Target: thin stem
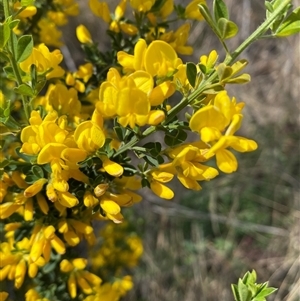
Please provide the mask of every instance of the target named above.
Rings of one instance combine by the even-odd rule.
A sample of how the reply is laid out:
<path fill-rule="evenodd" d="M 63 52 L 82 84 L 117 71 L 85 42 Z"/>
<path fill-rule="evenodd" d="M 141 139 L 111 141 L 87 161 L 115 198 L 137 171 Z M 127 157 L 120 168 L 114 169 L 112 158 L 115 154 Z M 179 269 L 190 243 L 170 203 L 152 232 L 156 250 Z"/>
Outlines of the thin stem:
<path fill-rule="evenodd" d="M 269 29 L 271 25 L 276 19 L 280 14 L 287 6 L 291 1 L 292 0 L 283 0 L 280 4 L 273 12 L 269 17 L 269 18 L 264 21 L 246 40 L 232 53 L 231 57 L 226 58 L 229 60 L 225 61 L 225 63 L 230 64 L 251 44 L 265 34 L 265 32 Z"/>
<path fill-rule="evenodd" d="M 22 78 L 19 69 L 16 59 L 15 46 L 14 48 L 13 36 L 11 33 L 8 41 L 11 51 L 9 54 L 10 63 L 14 73 L 18 85 L 24 84 L 23 83 Z M 26 119 L 29 120 L 29 111 L 28 113 L 29 106 L 29 102 L 27 96 L 22 95 L 22 102 Z M 9 0 L 3 0 L 4 14 L 6 20 L 10 15 L 9 4 Z"/>

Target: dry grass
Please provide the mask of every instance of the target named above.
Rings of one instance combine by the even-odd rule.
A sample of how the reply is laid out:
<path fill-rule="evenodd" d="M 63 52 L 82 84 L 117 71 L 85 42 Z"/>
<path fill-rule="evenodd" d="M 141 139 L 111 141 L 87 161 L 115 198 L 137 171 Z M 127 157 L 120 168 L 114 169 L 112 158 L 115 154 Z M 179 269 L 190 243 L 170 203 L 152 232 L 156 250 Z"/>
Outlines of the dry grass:
<path fill-rule="evenodd" d="M 175 301 L 198 301 L 233 300 L 230 290 L 230 284 L 235 282 L 247 270 L 256 269 L 261 282 L 269 279 L 272 286 L 278 287 L 278 292 L 267 300 L 280 301 L 295 301 L 300 299 L 299 262 L 299 226 L 300 212 L 299 189 L 299 126 L 300 66 L 299 35 L 286 39 L 262 40 L 251 46 L 242 56 L 250 61 L 247 71 L 253 78 L 249 85 L 229 87 L 230 95 L 246 102 L 245 119 L 242 134 L 257 140 L 259 144 L 259 150 L 252 154 L 240 156 L 240 169 L 235 175 L 222 176 L 210 183 L 206 183 L 202 192 L 193 194 L 176 185 L 176 199 L 171 202 L 163 202 L 148 194 L 140 205 L 134 208 L 134 214 L 128 212 L 144 239 L 145 252 L 140 266 L 135 271 L 135 289 L 123 300 L 148 301 L 152 300 Z M 232 49 L 251 33 L 264 19 L 263 0 L 227 0 L 233 20 L 240 26 L 240 37 L 229 42 Z M 212 49 L 221 50 L 220 46 L 204 23 L 193 25 L 191 41 L 195 48 L 194 61 Z M 105 48 L 106 41 L 102 39 L 105 26 L 85 10 L 81 20 L 76 19 L 77 23 L 84 22 Z M 70 35 L 72 49 L 78 47 Z M 294 1 L 294 5 L 299 5 L 300 1 Z M 75 61 L 81 60 L 75 56 Z"/>

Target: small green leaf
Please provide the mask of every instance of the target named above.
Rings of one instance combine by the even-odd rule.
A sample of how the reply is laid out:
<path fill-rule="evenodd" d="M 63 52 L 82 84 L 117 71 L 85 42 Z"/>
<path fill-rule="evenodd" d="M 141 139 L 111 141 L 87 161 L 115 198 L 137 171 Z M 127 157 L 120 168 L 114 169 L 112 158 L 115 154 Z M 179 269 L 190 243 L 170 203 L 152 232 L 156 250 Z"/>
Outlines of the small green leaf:
<path fill-rule="evenodd" d="M 14 19 L 16 20 L 11 21 L 9 24 L 10 29 L 13 29 L 14 28 L 19 24 L 20 20 L 18 19 Z"/>
<path fill-rule="evenodd" d="M 250 75 L 246 73 L 244 74 L 240 74 L 242 75 L 232 78 L 231 78 L 227 80 L 226 79 L 223 81 L 229 84 L 241 84 L 248 83 L 251 79 Z"/>
<path fill-rule="evenodd" d="M 165 143 L 169 146 L 174 146 L 182 143 L 185 142 L 185 141 L 187 137 L 187 133 L 183 130 L 176 129 L 172 130 L 169 130 L 171 131 L 167 132 L 164 139 Z"/>
<path fill-rule="evenodd" d="M 187 62 L 189 63 L 186 63 L 186 72 L 187 78 L 192 87 L 195 87 L 197 74 L 197 68 L 195 64 L 191 62 Z"/>
<path fill-rule="evenodd" d="M 15 79 L 15 74 L 14 76 L 13 68 L 10 66 L 6 66 L 2 69 L 4 70 L 6 75 L 8 79 Z"/>
<path fill-rule="evenodd" d="M 116 134 L 119 140 L 123 141 L 124 137 L 124 130 L 123 128 L 119 126 L 116 126 L 112 129 L 114 129 L 114 131 Z"/>
<path fill-rule="evenodd" d="M 278 30 L 275 35 L 279 37 L 283 37 L 292 35 L 297 33 L 300 32 L 300 7 L 298 7 L 291 13 L 283 23 L 279 26 Z"/>
<path fill-rule="evenodd" d="M 224 18 L 228 20 L 229 18 L 228 10 L 226 5 L 223 0 L 214 0 L 213 7 L 214 14 L 215 20 L 217 23 L 220 18 Z"/>
<path fill-rule="evenodd" d="M 150 188 L 150 184 L 148 180 L 144 178 L 141 180 L 141 183 L 142 187 L 146 187 Z"/>
<path fill-rule="evenodd" d="M 232 75 L 234 75 L 238 73 L 248 65 L 248 61 L 244 59 L 243 59 L 241 60 L 240 60 L 234 63 L 231 67 L 232 71 Z"/>
<path fill-rule="evenodd" d="M 251 301 L 252 295 L 248 288 L 246 284 L 243 283 L 242 279 L 239 279 L 238 284 L 238 293 L 240 300 L 241 301 Z"/>
<path fill-rule="evenodd" d="M 19 38 L 17 44 L 17 60 L 19 63 L 25 60 L 29 57 L 32 52 L 33 48 L 33 39 L 31 35 L 24 35 Z"/>
<path fill-rule="evenodd" d="M 32 96 L 30 97 L 34 96 L 34 92 L 30 86 L 26 84 L 22 84 L 19 86 L 14 88 L 14 91 L 19 94 L 27 96 Z"/>
<path fill-rule="evenodd" d="M 160 10 L 165 3 L 165 0 L 156 0 L 155 3 L 151 8 L 151 12 L 156 12 L 160 11 Z"/>
<path fill-rule="evenodd" d="M 272 13 L 274 10 L 273 6 L 272 5 L 269 1 L 265 1 L 265 6 L 268 11 Z"/>
<path fill-rule="evenodd" d="M 41 80 L 37 82 L 35 86 L 35 95 L 38 95 L 40 92 L 44 87 L 47 81 L 45 80 Z"/>
<path fill-rule="evenodd" d="M 9 24 L 7 23 L 3 23 L 5 24 L 0 23 L 0 49 L 3 49 L 4 47 L 7 43 L 9 39 L 11 30 L 10 29 Z"/>
<path fill-rule="evenodd" d="M 217 35 L 219 36 L 219 34 L 220 34 L 216 25 L 209 11 L 208 7 L 204 4 L 199 4 L 198 6 L 201 13 L 204 18 L 208 24 Z"/>
<path fill-rule="evenodd" d="M 158 160 L 157 159 L 150 156 L 145 156 L 144 159 L 146 162 L 153 166 L 157 167 L 159 164 Z"/>
<path fill-rule="evenodd" d="M 221 38 L 225 40 L 234 37 L 238 32 L 238 27 L 235 23 L 224 18 L 220 18 L 218 21 L 218 28 L 220 32 L 221 36 Z"/>
<path fill-rule="evenodd" d="M 0 51 L 0 60 L 2 60 L 8 62 L 10 61 L 9 57 L 3 52 Z"/>
<path fill-rule="evenodd" d="M 222 63 L 218 65 L 217 69 L 218 77 L 220 81 L 224 81 L 225 79 L 230 78 L 233 72 L 231 67 L 230 66 L 226 66 L 226 64 Z"/>
<path fill-rule="evenodd" d="M 27 176 L 26 174 L 25 180 L 27 184 L 33 184 L 38 180 L 40 179 L 34 175 L 30 174 L 28 174 Z"/>
<path fill-rule="evenodd" d="M 34 4 L 35 0 L 21 0 L 21 4 L 24 8 L 25 5 L 25 7 L 30 6 Z"/>
<path fill-rule="evenodd" d="M 231 284 L 232 293 L 233 293 L 235 301 L 241 301 L 241 300 L 238 293 L 238 288 L 236 284 Z"/>
<path fill-rule="evenodd" d="M 267 287 L 263 289 L 260 293 L 255 296 L 255 298 L 261 299 L 265 298 L 265 297 L 270 295 L 276 291 L 278 289 L 271 287 Z"/>
<path fill-rule="evenodd" d="M 32 170 L 32 172 L 35 176 L 39 178 L 43 178 L 44 177 L 44 173 L 42 168 L 40 166 L 36 165 L 34 165 L 31 170 Z"/>
<path fill-rule="evenodd" d="M 4 159 L 1 160 L 0 164 L 0 168 L 4 168 L 5 166 L 9 165 L 10 161 L 9 163 L 9 160 L 8 160 L 4 158 Z"/>

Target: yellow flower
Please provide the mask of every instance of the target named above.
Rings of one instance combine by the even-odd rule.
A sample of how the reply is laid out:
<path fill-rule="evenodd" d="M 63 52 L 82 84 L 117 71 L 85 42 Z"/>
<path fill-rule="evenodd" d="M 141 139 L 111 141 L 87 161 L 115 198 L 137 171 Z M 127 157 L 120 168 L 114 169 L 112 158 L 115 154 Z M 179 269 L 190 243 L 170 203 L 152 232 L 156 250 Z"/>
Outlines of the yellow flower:
<path fill-rule="evenodd" d="M 139 39 L 134 48 L 134 55 L 127 54 L 127 53 L 123 51 L 119 51 L 117 54 L 117 58 L 119 63 L 123 66 L 125 70 L 131 71 L 144 70 L 144 54 L 147 48 L 147 44 L 145 40 L 143 39 Z"/>
<path fill-rule="evenodd" d="M 33 184 L 29 186 L 29 187 L 25 189 L 24 194 L 25 197 L 27 198 L 31 197 L 35 195 L 41 191 L 44 185 L 48 180 L 44 178 L 42 178 L 38 180 Z"/>
<path fill-rule="evenodd" d="M 183 62 L 178 58 L 176 53 L 173 47 L 167 43 L 163 41 L 153 41 L 148 47 L 145 52 L 144 59 L 145 70 L 153 76 L 164 77 L 173 75 L 178 66 Z"/>
<path fill-rule="evenodd" d="M 29 18 L 35 15 L 37 11 L 37 8 L 35 6 L 31 5 L 26 7 L 24 7 L 26 8 L 19 13 L 18 13 L 17 17 L 22 19 Z M 16 1 L 18 2 L 14 3 L 14 10 L 18 10 L 17 11 L 22 8 L 20 1 Z"/>
<path fill-rule="evenodd" d="M 208 72 L 213 69 L 217 61 L 218 57 L 218 55 L 216 51 L 214 50 L 212 50 L 208 56 L 204 55 L 200 57 L 200 63 L 206 68 L 206 72 Z"/>
<path fill-rule="evenodd" d="M 74 139 L 76 142 L 78 147 L 83 150 L 89 153 L 93 153 L 95 152 L 104 145 L 105 141 L 105 135 L 101 127 L 96 123 L 92 121 L 85 121 L 78 125 L 74 133 Z"/>
<path fill-rule="evenodd" d="M 90 0 L 89 2 L 89 6 L 92 12 L 97 16 L 103 19 L 106 23 L 110 23 L 111 20 L 109 8 L 107 3 L 105 2 L 100 2 L 97 0 Z"/>
<path fill-rule="evenodd" d="M 45 261 L 40 257 L 34 263 L 28 255 L 32 246 L 30 242 L 27 238 L 23 238 L 22 240 L 15 243 L 9 244 L 5 242 L 0 244 L 0 257 L 1 259 L 0 266 L 2 269 L 0 272 L 0 281 L 2 281 L 6 278 L 10 280 L 14 280 L 14 286 L 18 289 L 22 286 L 27 272 L 30 278 L 34 278 L 36 275 L 39 267 L 45 266 Z"/>
<path fill-rule="evenodd" d="M 124 169 L 123 168 L 120 164 L 117 163 L 112 161 L 106 157 L 104 156 L 102 156 L 100 157 L 103 162 L 103 168 L 106 172 L 112 176 L 116 177 L 120 177 L 123 173 Z"/>
<path fill-rule="evenodd" d="M 62 32 L 58 29 L 56 24 L 50 20 L 46 18 L 41 18 L 37 25 L 38 25 L 39 31 L 39 37 L 41 42 L 46 44 L 47 45 L 55 47 L 61 47 L 62 45 L 61 39 L 62 35 Z"/>
<path fill-rule="evenodd" d="M 1 301 L 5 301 L 9 295 L 7 292 L 3 291 L 1 291 L 0 294 L 0 299 Z"/>
<path fill-rule="evenodd" d="M 257 143 L 253 140 L 247 139 L 243 137 L 235 136 L 228 135 L 228 136 L 225 135 L 220 138 L 209 150 L 205 156 L 208 158 L 216 154 L 216 159 L 218 168 L 225 173 L 231 173 L 237 171 L 238 163 L 233 153 L 226 149 L 226 148 L 230 147 L 239 152 L 248 152 L 253 151 L 257 149 Z"/>
<path fill-rule="evenodd" d="M 102 281 L 99 277 L 94 274 L 84 270 L 87 264 L 87 260 L 83 258 L 77 258 L 70 261 L 66 259 L 62 260 L 60 264 L 60 270 L 64 273 L 69 273 L 69 276 L 67 284 L 68 286 L 68 291 L 72 299 L 77 296 L 77 286 L 82 290 L 84 294 L 92 294 L 94 287 L 98 287 Z"/>
<path fill-rule="evenodd" d="M 75 246 L 84 238 L 88 239 L 86 238 L 93 236 L 94 236 L 93 231 L 93 227 L 87 223 L 77 220 L 67 218 L 69 219 L 61 219 L 58 224 L 58 231 L 63 234 L 64 240 L 71 246 Z"/>
<path fill-rule="evenodd" d="M 153 84 L 154 84 L 152 76 L 148 73 L 144 71 L 136 71 L 129 75 L 121 77 L 117 70 L 113 68 L 108 71 L 107 80 L 101 84 L 99 94 L 100 101 L 96 104 L 97 108 L 103 115 L 103 116 L 110 117 L 118 116 L 118 121 L 124 128 L 128 125 L 133 128 L 137 125 L 142 126 L 146 124 L 148 120 L 151 106 L 149 96 L 153 88 Z M 131 101 L 135 98 L 135 102 Z"/>
<path fill-rule="evenodd" d="M 239 115 L 244 103 L 236 104 L 234 97 L 231 102 L 226 91 L 221 91 L 223 92 L 218 93 L 213 102 L 206 106 L 198 110 L 192 117 L 189 124 L 191 129 L 200 133 L 202 141 L 207 142 L 219 139 L 221 137 L 222 133 L 230 123 L 234 115 Z"/>
<path fill-rule="evenodd" d="M 134 9 L 140 12 L 145 12 L 149 11 L 154 4 L 155 2 L 155 0 L 130 0 L 130 4 L 132 7 Z"/>
<path fill-rule="evenodd" d="M 90 33 L 87 28 L 83 25 L 79 25 L 76 29 L 76 35 L 78 40 L 83 44 L 92 43 L 92 41 Z"/>
<path fill-rule="evenodd" d="M 164 19 L 172 13 L 174 9 L 174 0 L 166 0 L 163 5 L 160 9 L 159 12 L 159 16 L 163 18 Z"/>
<path fill-rule="evenodd" d="M 72 120 L 76 116 L 80 116 L 81 107 L 81 103 L 78 98 L 78 94 L 76 89 L 72 88 L 68 89 L 65 85 L 58 83 L 54 85 L 53 84 L 49 85 L 47 92 L 44 99 L 47 103 L 45 105 L 48 111 L 54 110 L 60 114 L 58 115 L 64 115 L 68 116 Z"/>
<path fill-rule="evenodd" d="M 206 4 L 206 1 L 204 0 L 192 0 L 187 6 L 185 10 L 185 18 L 190 19 L 198 20 L 199 21 L 203 20 L 203 17 L 199 10 L 198 5 L 201 4 Z"/>
<path fill-rule="evenodd" d="M 150 187 L 153 192 L 160 197 L 166 199 L 172 199 L 174 196 L 174 192 L 164 184 L 169 182 L 173 179 L 174 175 L 170 173 L 163 171 L 158 170 L 154 170 L 151 174 L 150 183 Z"/>
<path fill-rule="evenodd" d="M 190 28 L 190 24 L 188 23 L 186 23 L 179 27 L 174 34 L 171 43 L 170 41 L 170 45 L 174 48 L 177 53 L 184 55 L 191 55 L 193 52 L 193 48 L 190 46 L 186 46 L 186 43 L 188 39 L 189 35 Z"/>
<path fill-rule="evenodd" d="M 55 229 L 52 225 L 48 226 L 43 226 L 40 224 L 36 224 L 33 230 L 31 235 L 30 242 L 31 248 L 29 256 L 33 263 L 37 262 L 42 255 L 45 260 L 45 262 L 49 262 L 51 254 L 51 247 L 55 249 L 58 254 L 64 254 L 66 250 L 65 246 L 63 242 L 55 233 Z"/>
<path fill-rule="evenodd" d="M 30 73 L 31 65 L 35 65 L 38 73 L 42 73 L 42 74 L 46 73 L 46 78 L 48 79 L 56 77 L 60 77 L 64 75 L 64 71 L 58 64 L 62 61 L 63 57 L 60 50 L 55 50 L 50 52 L 48 48 L 45 44 L 41 44 L 37 47 L 34 47 L 32 52 L 30 56 L 24 61 L 20 63 L 20 68 L 25 72 Z"/>
<path fill-rule="evenodd" d="M 50 301 L 46 298 L 41 297 L 39 293 L 34 289 L 32 289 L 34 288 L 30 289 L 26 292 L 25 297 L 25 301 Z"/>

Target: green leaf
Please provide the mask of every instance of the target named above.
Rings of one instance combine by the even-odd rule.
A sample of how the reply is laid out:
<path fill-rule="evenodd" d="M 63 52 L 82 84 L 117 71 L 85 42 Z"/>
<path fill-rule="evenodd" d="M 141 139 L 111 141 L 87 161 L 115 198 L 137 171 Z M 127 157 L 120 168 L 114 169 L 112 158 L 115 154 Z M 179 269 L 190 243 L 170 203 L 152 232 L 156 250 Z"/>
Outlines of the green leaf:
<path fill-rule="evenodd" d="M 150 156 L 145 156 L 144 159 L 146 162 L 153 166 L 157 167 L 159 164 L 158 160 L 157 159 Z"/>
<path fill-rule="evenodd" d="M 241 299 L 239 297 L 238 290 L 238 286 L 235 284 L 231 284 L 232 293 L 233 293 L 235 301 L 241 301 Z"/>
<path fill-rule="evenodd" d="M 36 165 L 34 165 L 31 170 L 32 170 L 32 173 L 38 178 L 42 178 L 44 177 L 44 173 L 42 168 L 40 166 Z"/>
<path fill-rule="evenodd" d="M 223 80 L 228 84 L 241 84 L 248 83 L 251 79 L 250 75 L 246 73 L 245 74 L 241 74 L 241 75 L 234 78 L 231 78 L 227 80 Z"/>
<path fill-rule="evenodd" d="M 150 184 L 148 180 L 145 178 L 144 177 L 141 181 L 141 183 L 142 187 L 146 187 L 150 188 Z"/>
<path fill-rule="evenodd" d="M 170 131 L 166 133 L 164 140 L 167 145 L 170 146 L 174 146 L 179 144 L 184 143 L 187 137 L 187 133 L 185 131 L 178 129 L 173 129 L 175 130 L 170 130 Z"/>
<path fill-rule="evenodd" d="M 278 289 L 271 287 L 267 287 L 263 289 L 260 293 L 255 296 L 255 300 L 258 299 L 264 299 L 265 297 L 270 295 L 276 291 Z"/>
<path fill-rule="evenodd" d="M 265 6 L 268 11 L 272 13 L 274 10 L 273 6 L 272 5 L 269 1 L 265 1 Z"/>
<path fill-rule="evenodd" d="M 46 82 L 46 78 L 45 80 L 41 80 L 36 83 L 35 88 L 35 95 L 38 95 L 40 92 L 44 87 L 47 81 Z"/>
<path fill-rule="evenodd" d="M 26 84 L 22 84 L 19 86 L 14 88 L 14 91 L 19 94 L 27 96 L 32 96 L 30 97 L 34 96 L 34 92 L 30 86 Z"/>
<path fill-rule="evenodd" d="M 13 29 L 14 28 L 19 24 L 20 20 L 18 19 L 14 19 L 16 20 L 11 21 L 9 24 L 10 29 Z"/>
<path fill-rule="evenodd" d="M 208 7 L 204 4 L 199 4 L 198 6 L 201 13 L 204 18 L 208 24 L 212 29 L 218 36 L 220 35 L 219 31 L 210 13 Z"/>
<path fill-rule="evenodd" d="M 8 62 L 10 61 L 9 57 L 3 52 L 0 51 L 0 60 L 2 60 Z"/>
<path fill-rule="evenodd" d="M 248 65 L 248 61 L 244 59 L 240 60 L 234 63 L 231 67 L 232 71 L 232 75 L 234 75 L 241 71 L 243 69 Z"/>
<path fill-rule="evenodd" d="M 114 129 L 114 131 L 116 134 L 119 140 L 123 141 L 124 139 L 124 133 L 125 135 L 124 130 L 123 128 L 119 126 L 116 126 L 112 129 Z"/>
<path fill-rule="evenodd" d="M 197 68 L 195 64 L 191 62 L 187 62 L 186 65 L 186 72 L 187 78 L 192 87 L 195 87 L 197 74 Z"/>
<path fill-rule="evenodd" d="M 10 37 L 10 33 L 11 31 L 8 23 L 3 23 L 5 24 L 0 23 L 0 49 L 3 49 L 7 43 Z"/>
<path fill-rule="evenodd" d="M 9 49 L 12 53 L 16 53 L 17 52 L 17 48 L 18 38 L 16 34 L 12 31 L 11 32 L 11 38 L 12 36 L 11 41 L 13 42 L 8 44 Z"/>
<path fill-rule="evenodd" d="M 19 38 L 17 44 L 17 60 L 19 63 L 22 62 L 28 58 L 32 52 L 33 48 L 33 39 L 31 35 L 24 35 Z"/>
<path fill-rule="evenodd" d="M 20 124 L 10 115 L 10 116 L 3 118 L 4 117 L 0 117 L 0 123 L 3 123 L 6 127 L 11 133 L 16 132 L 18 132 L 21 128 Z"/>
<path fill-rule="evenodd" d="M 18 157 L 22 159 L 26 162 L 31 163 L 36 161 L 37 157 L 37 155 L 27 155 L 23 153 L 20 152 L 21 147 L 20 147 L 15 150 Z"/>
<path fill-rule="evenodd" d="M 21 4 L 24 8 L 25 5 L 25 7 L 30 6 L 34 4 L 35 0 L 21 0 Z"/>
<path fill-rule="evenodd" d="M 165 4 L 166 0 L 156 0 L 154 4 L 151 8 L 151 12 L 156 12 L 160 11 L 160 10 L 164 4 Z"/>
<path fill-rule="evenodd" d="M 10 161 L 4 158 L 5 159 L 1 160 L 0 164 L 0 168 L 4 168 L 5 166 L 9 165 L 10 162 L 8 162 Z"/>
<path fill-rule="evenodd" d="M 241 301 L 251 301 L 252 295 L 248 288 L 246 284 L 243 283 L 242 279 L 239 279 L 238 284 L 238 293 L 240 300 Z"/>
<path fill-rule="evenodd" d="M 220 32 L 221 36 L 221 38 L 225 40 L 234 37 L 238 32 L 238 27 L 235 23 L 224 18 L 220 18 L 218 21 L 218 28 Z"/>
<path fill-rule="evenodd" d="M 13 68 L 10 66 L 6 66 L 2 69 L 4 70 L 6 75 L 8 79 L 15 79 L 15 74 L 14 76 Z"/>
<path fill-rule="evenodd" d="M 292 35 L 297 33 L 300 32 L 300 7 L 298 7 L 291 13 L 283 23 L 279 26 L 278 30 L 275 35 L 279 37 L 283 37 Z"/>
<path fill-rule="evenodd" d="M 243 281 L 243 283 L 248 284 L 254 284 L 256 281 L 256 273 L 254 270 L 250 273 L 249 271 L 244 275 L 242 279 Z"/>
<path fill-rule="evenodd" d="M 143 146 L 144 148 L 149 149 L 154 149 L 158 152 L 162 151 L 161 150 L 161 144 L 158 142 L 149 142 L 144 145 Z"/>
<path fill-rule="evenodd" d="M 227 7 L 223 0 L 214 0 L 213 6 L 213 10 L 216 23 L 221 18 L 229 19 L 229 16 Z"/>
<path fill-rule="evenodd" d="M 218 65 L 217 70 L 219 80 L 222 81 L 227 78 L 230 78 L 232 74 L 232 68 L 223 63 L 222 63 Z"/>

